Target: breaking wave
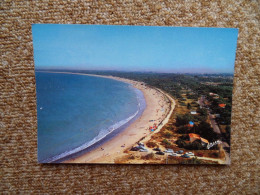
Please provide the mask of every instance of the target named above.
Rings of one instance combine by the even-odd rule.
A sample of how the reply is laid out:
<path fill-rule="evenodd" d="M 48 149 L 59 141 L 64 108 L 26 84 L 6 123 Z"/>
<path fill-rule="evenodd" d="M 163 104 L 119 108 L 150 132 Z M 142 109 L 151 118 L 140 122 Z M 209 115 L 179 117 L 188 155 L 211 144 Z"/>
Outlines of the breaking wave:
<path fill-rule="evenodd" d="M 134 114 L 129 117 L 114 124 L 109 127 L 109 128 L 101 130 L 97 136 L 90 141 L 80 146 L 70 150 L 64 152 L 60 154 L 41 161 L 39 162 L 44 163 L 51 163 L 57 161 L 66 157 L 77 153 L 82 151 L 86 149 L 107 137 L 110 134 L 121 127 L 129 123 L 129 125 L 132 119 L 137 118 L 137 115 L 140 116 L 144 110 L 146 106 L 145 100 L 141 91 L 135 88 L 134 89 L 135 91 L 137 96 L 138 102 L 138 109 Z"/>

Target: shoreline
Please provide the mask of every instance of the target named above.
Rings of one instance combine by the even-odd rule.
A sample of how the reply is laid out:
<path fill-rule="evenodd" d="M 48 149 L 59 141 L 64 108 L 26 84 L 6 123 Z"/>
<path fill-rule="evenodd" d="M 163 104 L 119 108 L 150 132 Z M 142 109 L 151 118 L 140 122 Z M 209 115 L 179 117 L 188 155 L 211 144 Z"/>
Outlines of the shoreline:
<path fill-rule="evenodd" d="M 70 74 L 92 76 L 113 79 L 122 82 L 128 83 L 133 87 L 139 90 L 143 93 L 146 103 L 146 107 L 140 116 L 132 122 L 126 127 L 113 137 L 102 143 L 95 148 L 89 151 L 83 152 L 77 156 L 77 154 L 73 159 L 73 154 L 70 160 L 61 161 L 61 163 L 115 163 L 116 160 L 128 154 L 124 153 L 125 149 L 129 149 L 142 139 L 142 142 L 148 142 L 151 136 L 155 133 L 161 130 L 161 129 L 168 121 L 175 107 L 175 102 L 173 98 L 166 93 L 159 89 L 147 86 L 141 82 L 123 78 L 111 76 L 90 74 L 67 72 L 38 71 L 35 72 L 57 73 Z M 153 132 L 149 132 L 149 126 L 152 126 L 156 121 L 158 128 Z"/>

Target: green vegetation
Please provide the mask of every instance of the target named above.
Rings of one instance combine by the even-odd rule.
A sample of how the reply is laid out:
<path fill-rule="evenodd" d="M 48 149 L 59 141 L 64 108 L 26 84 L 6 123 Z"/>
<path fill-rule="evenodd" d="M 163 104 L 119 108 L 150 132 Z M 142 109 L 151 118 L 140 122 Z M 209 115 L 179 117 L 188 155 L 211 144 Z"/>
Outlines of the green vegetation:
<path fill-rule="evenodd" d="M 220 155 L 219 152 L 213 152 L 210 156 L 214 158 L 219 158 Z"/>
<path fill-rule="evenodd" d="M 183 140 L 179 138 L 176 142 L 176 144 L 177 144 L 179 148 L 183 148 L 189 150 L 200 150 L 207 149 L 205 148 L 207 147 L 202 145 L 200 140 L 197 140 L 191 143 L 190 142 L 186 142 Z"/>
<path fill-rule="evenodd" d="M 201 115 L 197 117 L 199 121 L 205 121 L 207 118 L 207 110 L 204 108 L 200 108 L 200 106 L 197 110 L 197 114 L 198 113 Z"/>
<path fill-rule="evenodd" d="M 209 123 L 208 123 L 204 121 L 202 121 L 198 126 L 194 125 L 193 129 L 194 133 L 198 134 L 202 137 L 206 139 L 210 142 L 213 142 L 219 140 L 219 136 L 218 134 L 214 132 Z"/>
<path fill-rule="evenodd" d="M 152 148 L 157 147 L 159 146 L 155 143 L 153 142 L 149 142 L 145 145 L 147 145 L 147 147 Z"/>
<path fill-rule="evenodd" d="M 169 132 L 165 132 L 167 133 L 164 133 L 164 137 L 169 138 L 170 138 L 174 135 L 173 134 Z"/>
<path fill-rule="evenodd" d="M 197 134 L 211 142 L 219 140 L 221 135 L 223 140 L 230 144 L 230 133 L 232 97 L 233 75 L 229 74 L 182 74 L 168 73 L 136 72 L 104 71 L 93 71 L 79 70 L 75 71 L 69 70 L 69 72 L 103 75 L 109 75 L 143 82 L 145 86 L 158 88 L 166 92 L 175 98 L 178 112 L 174 113 L 171 126 L 167 126 L 167 131 L 161 131 L 163 132 L 159 135 L 164 138 L 161 143 L 163 146 L 171 146 L 172 144 L 169 140 L 177 133 L 181 135 L 175 143 L 181 148 L 198 150 L 205 149 L 205 146 L 201 144 L 201 140 L 197 140 L 192 143 L 189 142 L 188 134 L 193 133 Z M 216 116 L 215 120 L 221 129 L 222 134 L 218 134 L 214 132 L 209 123 L 209 113 Z M 200 164 L 198 159 L 189 159 L 186 163 L 193 164 Z M 198 103 L 198 100 L 203 96 L 205 105 L 201 107 Z M 152 142 L 148 142 L 148 147 L 152 148 L 158 146 Z M 196 111 L 197 114 L 191 115 L 189 111 Z M 191 121 L 195 124 L 193 126 L 189 126 L 189 121 Z M 219 104 L 225 104 L 224 108 L 219 106 Z M 212 150 L 217 149 L 217 146 L 213 146 Z M 209 93 L 213 93 L 218 95 L 209 95 Z M 67 70 L 61 70 L 65 72 Z"/>
<path fill-rule="evenodd" d="M 178 133 L 181 134 L 186 134 L 191 133 L 191 132 L 189 128 L 185 126 L 180 126 L 177 130 Z"/>
<path fill-rule="evenodd" d="M 195 158 L 192 158 L 182 162 L 182 164 L 203 164 L 203 162 L 199 159 L 197 157 L 193 157 Z"/>
<path fill-rule="evenodd" d="M 191 104 L 189 102 L 187 105 L 187 109 L 191 110 L 189 109 L 191 109 Z"/>
<path fill-rule="evenodd" d="M 231 106 L 232 96 L 225 99 L 221 97 L 218 99 L 212 99 L 214 98 L 210 96 L 209 95 L 208 100 L 211 104 L 210 103 L 210 108 L 214 114 L 215 112 L 221 116 L 215 120 L 220 124 L 229 125 L 231 124 Z M 226 105 L 225 108 L 223 108 L 219 107 L 219 104 L 224 104 Z"/>
<path fill-rule="evenodd" d="M 163 144 L 167 146 L 171 146 L 171 143 L 166 139 L 165 138 L 162 142 Z"/>
<path fill-rule="evenodd" d="M 231 129 L 229 125 L 227 125 L 225 129 L 225 133 L 222 133 L 222 137 L 223 137 L 225 141 L 226 139 L 226 141 L 230 146 L 230 139 L 231 133 Z"/>
<path fill-rule="evenodd" d="M 181 126 L 186 125 L 190 122 L 188 121 L 192 121 L 194 119 L 192 115 L 188 114 L 183 114 L 185 115 L 177 115 L 176 120 L 176 125 L 177 127 Z"/>
<path fill-rule="evenodd" d="M 146 160 L 150 160 L 155 158 L 155 154 L 154 153 L 150 153 L 146 155 L 141 157 L 142 159 Z"/>

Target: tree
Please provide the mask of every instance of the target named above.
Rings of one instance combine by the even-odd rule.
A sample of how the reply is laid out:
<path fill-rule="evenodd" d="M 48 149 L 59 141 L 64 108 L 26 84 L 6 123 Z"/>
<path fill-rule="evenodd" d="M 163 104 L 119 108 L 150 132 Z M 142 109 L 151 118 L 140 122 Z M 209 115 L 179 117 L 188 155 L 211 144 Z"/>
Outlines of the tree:
<path fill-rule="evenodd" d="M 197 110 L 198 113 L 202 116 L 207 116 L 207 110 L 204 108 L 200 108 L 200 106 Z"/>
<path fill-rule="evenodd" d="M 187 105 L 187 109 L 191 110 L 189 109 L 191 109 L 191 104 L 189 102 Z"/>
<path fill-rule="evenodd" d="M 227 125 L 225 129 L 226 131 L 224 135 L 222 136 L 224 137 L 228 144 L 230 144 L 230 141 L 231 129 L 229 125 Z"/>
<path fill-rule="evenodd" d="M 176 122 L 176 126 L 178 126 L 187 125 L 189 121 L 193 120 L 192 119 L 192 116 L 190 114 L 186 114 L 184 115 L 177 115 Z"/>
<path fill-rule="evenodd" d="M 187 146 L 187 149 L 194 150 L 201 150 L 205 148 L 203 147 L 200 140 L 197 140 L 193 142 Z"/>
<path fill-rule="evenodd" d="M 172 144 L 166 139 L 165 138 L 162 142 L 164 145 L 169 146 Z"/>
<path fill-rule="evenodd" d="M 188 132 L 188 128 L 184 126 L 180 126 L 177 130 L 178 133 L 181 134 L 187 134 Z"/>
<path fill-rule="evenodd" d="M 219 139 L 219 135 L 216 133 L 215 133 L 213 129 L 210 125 L 210 124 L 204 121 L 202 121 L 198 126 L 197 131 L 196 133 L 200 135 L 202 137 L 206 139 L 210 142 L 217 141 Z"/>
<path fill-rule="evenodd" d="M 169 138 L 170 138 L 174 135 L 172 133 L 168 132 L 167 131 L 164 135 L 164 137 Z"/>
<path fill-rule="evenodd" d="M 179 148 L 185 148 L 187 145 L 185 141 L 181 139 L 179 139 L 176 141 L 176 145 L 177 144 Z"/>

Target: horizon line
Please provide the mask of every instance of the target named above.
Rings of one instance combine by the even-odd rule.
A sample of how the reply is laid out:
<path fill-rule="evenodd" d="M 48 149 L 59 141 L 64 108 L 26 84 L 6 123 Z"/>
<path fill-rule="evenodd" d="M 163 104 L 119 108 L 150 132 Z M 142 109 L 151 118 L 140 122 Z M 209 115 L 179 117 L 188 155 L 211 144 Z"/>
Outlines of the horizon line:
<path fill-rule="evenodd" d="M 35 71 L 40 70 L 56 70 L 73 71 L 94 71 L 111 72 L 125 72 L 125 73 L 129 72 L 149 73 L 153 73 L 170 74 L 232 74 L 234 77 L 234 72 L 190 72 L 172 71 L 156 71 L 138 70 L 131 70 L 133 71 L 127 70 L 122 70 L 104 69 L 81 69 L 63 68 L 35 68 Z"/>

